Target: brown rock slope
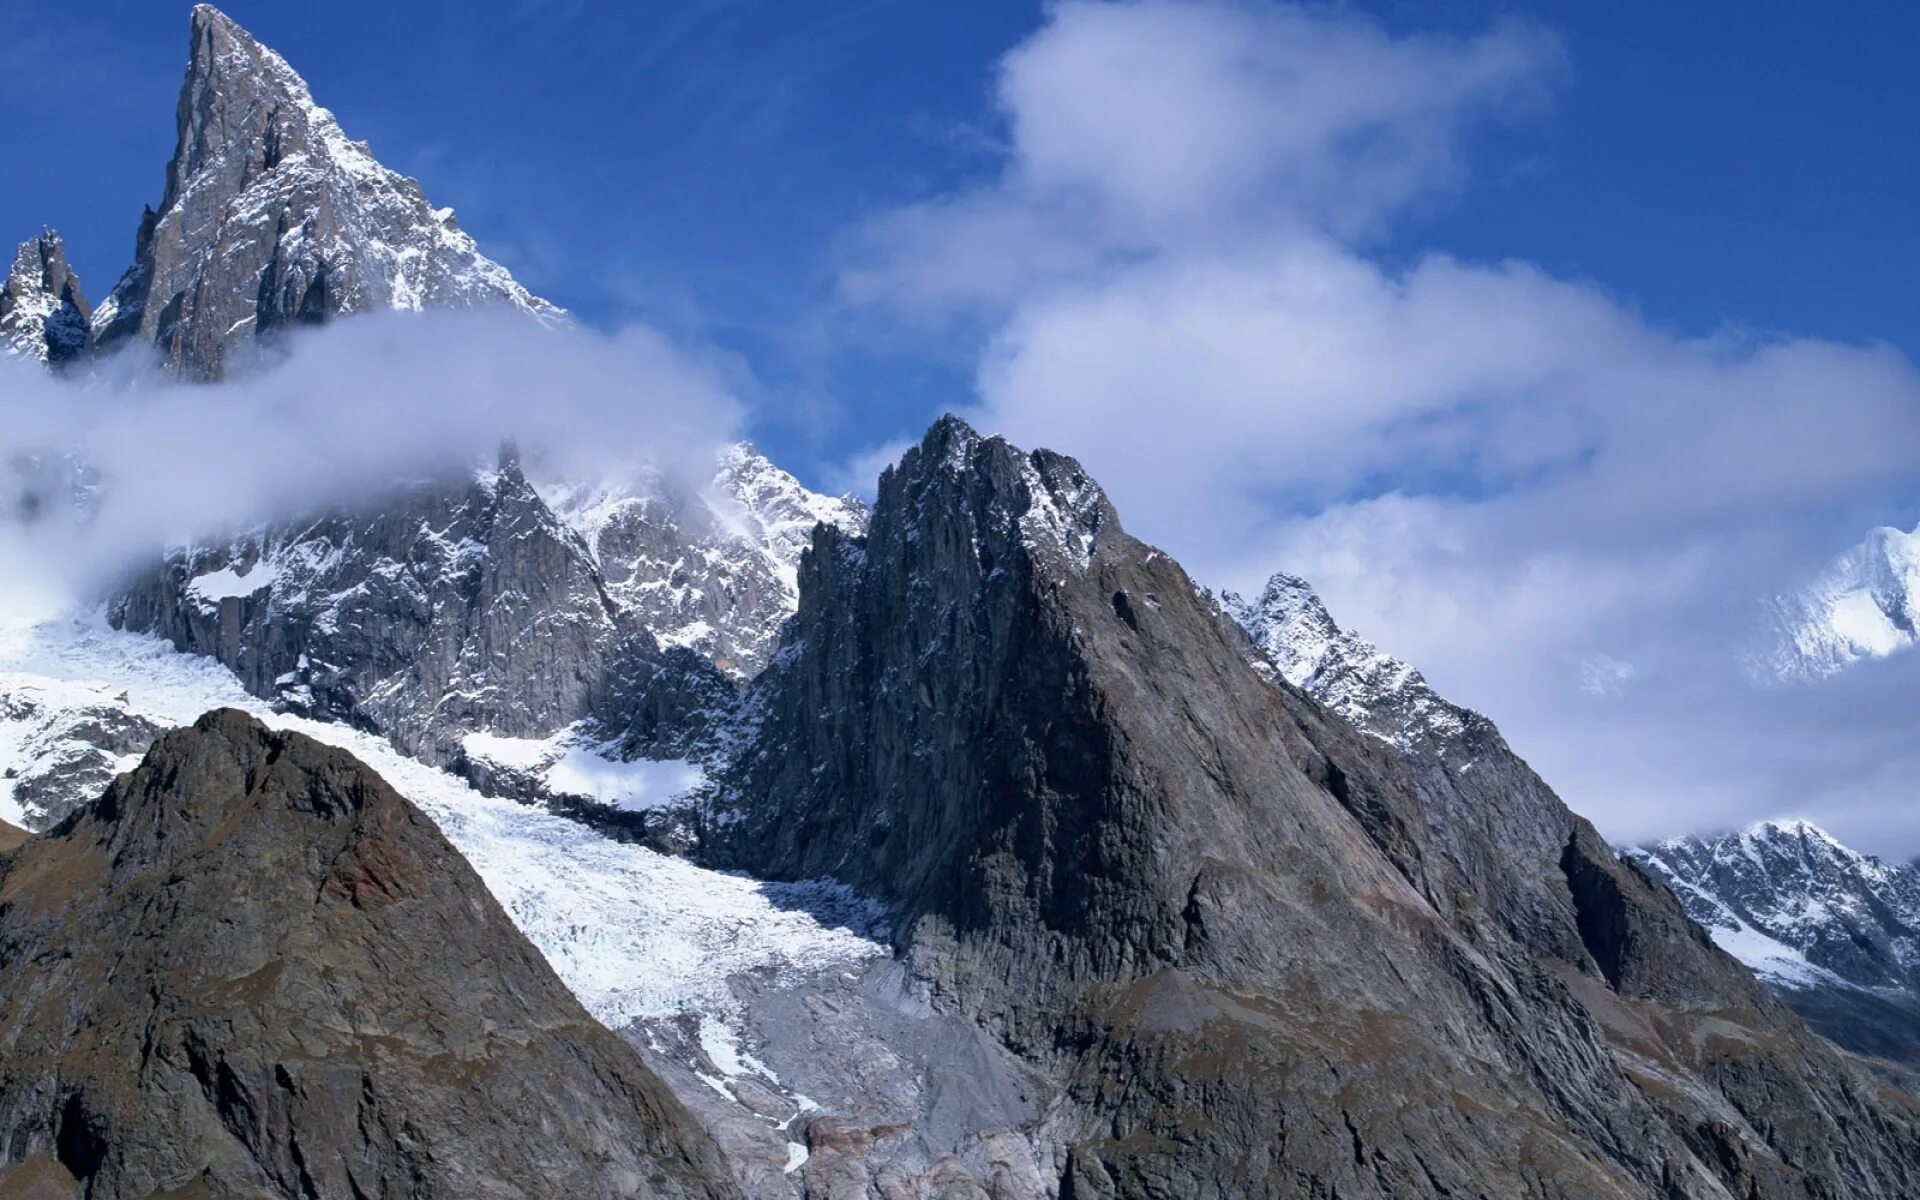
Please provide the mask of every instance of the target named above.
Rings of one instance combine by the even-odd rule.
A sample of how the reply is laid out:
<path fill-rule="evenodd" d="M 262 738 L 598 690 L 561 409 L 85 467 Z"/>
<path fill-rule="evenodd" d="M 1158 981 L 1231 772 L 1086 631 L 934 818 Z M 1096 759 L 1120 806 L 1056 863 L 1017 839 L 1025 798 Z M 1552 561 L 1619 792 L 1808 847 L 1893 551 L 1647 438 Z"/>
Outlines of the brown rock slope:
<path fill-rule="evenodd" d="M 97 802 L 0 861 L 0 1193 L 124 1197 L 734 1197 L 718 1152 L 632 1051 L 582 1009 L 432 823 L 351 755 L 224 710 L 167 735 Z"/>
<path fill-rule="evenodd" d="M 1457 762 L 1393 750 L 1363 736 L 1260 668 L 1258 652 L 1171 559 L 1126 535 L 1101 490 L 1072 460 L 983 438 L 949 418 L 883 477 L 867 538 L 818 529 L 787 644 L 748 698 L 758 727 L 705 836 L 715 859 L 777 876 L 836 875 L 895 900 L 899 943 L 940 1008 L 971 1016 L 1055 1080 L 1068 1097 L 1034 1143 L 1063 1197 L 1438 1197 L 1911 1198 L 1920 1179 L 1920 1108 L 1820 1040 L 1688 920 L 1670 893 L 1618 859 L 1490 730 Z"/>

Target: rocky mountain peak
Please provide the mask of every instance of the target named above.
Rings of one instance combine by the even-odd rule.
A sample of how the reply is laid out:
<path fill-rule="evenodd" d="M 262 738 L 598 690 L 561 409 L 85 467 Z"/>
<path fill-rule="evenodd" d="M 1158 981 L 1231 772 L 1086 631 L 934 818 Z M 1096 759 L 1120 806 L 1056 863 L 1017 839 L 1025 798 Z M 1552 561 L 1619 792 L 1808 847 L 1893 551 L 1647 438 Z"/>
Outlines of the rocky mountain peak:
<path fill-rule="evenodd" d="M 141 765 L 64 823 L 0 858 L 0 944 L 13 971 L 0 995 L 0 1134 L 6 1146 L 0 1196 L 504 1196 L 560 1193 L 593 1197 L 731 1198 L 739 1195 L 715 1146 L 632 1050 L 587 1014 L 431 820 L 352 755 L 223 709 L 159 739 Z"/>
<path fill-rule="evenodd" d="M 143 217 L 133 264 L 93 315 L 94 338 L 104 349 L 132 341 L 153 345 L 169 368 L 193 378 L 217 378 L 260 338 L 282 329 L 350 313 L 505 305 L 550 322 L 564 319 L 560 310 L 527 292 L 501 266 L 484 257 L 447 211 L 430 205 L 417 182 L 380 165 L 363 142 L 351 141 L 290 65 L 218 10 L 203 4 L 192 11 L 188 68 L 177 110 L 177 141 L 160 206 Z"/>
<path fill-rule="evenodd" d="M 68 261 L 64 244 L 58 233 L 50 229 L 20 244 L 0 294 L 0 349 L 56 366 L 74 360 L 84 353 L 89 342 L 91 310 L 78 278 Z"/>
<path fill-rule="evenodd" d="M 1853 1177 L 1858 1192 L 1893 1197 L 1920 1162 L 1903 1109 L 1884 1109 L 1897 1134 L 1849 1134 L 1854 1121 L 1881 1121 L 1868 1084 L 1699 933 L 1666 891 L 1624 863 L 1490 733 L 1458 759 L 1363 736 L 1287 685 L 1169 556 L 1128 536 L 1101 491 L 1070 458 L 1016 447 L 945 419 L 882 478 L 866 536 L 820 526 L 801 568 L 801 604 L 771 665 L 750 685 L 740 743 L 703 815 L 699 849 L 720 864 L 782 879 L 832 876 L 891 902 L 895 943 L 933 1007 L 974 1018 L 1060 1088 L 1038 1147 L 1061 1195 L 1126 1196 L 1325 1193 L 1359 1197 L 1456 1194 L 1787 1198 Z M 1854 1112 L 1812 1133 L 1738 1117 L 1789 1104 L 1795 1112 Z M 1708 1036 L 1725 1043 L 1740 1066 L 1703 1070 L 1695 1049 Z"/>
<path fill-rule="evenodd" d="M 1403 748 L 1419 748 L 1443 754 L 1467 735 L 1491 730 L 1484 718 L 1441 697 L 1416 668 L 1379 650 L 1373 643 L 1338 626 L 1310 584 L 1283 571 L 1272 576 L 1252 603 L 1231 592 L 1223 594 L 1222 605 L 1239 622 L 1279 675 L 1367 734 Z"/>
<path fill-rule="evenodd" d="M 1629 853 L 1675 891 L 1690 915 L 1722 946 L 1775 986 L 1811 1023 L 1845 1046 L 1920 1066 L 1920 865 L 1888 863 L 1854 850 L 1808 820 L 1765 821 L 1720 835 L 1679 837 L 1635 848 Z"/>

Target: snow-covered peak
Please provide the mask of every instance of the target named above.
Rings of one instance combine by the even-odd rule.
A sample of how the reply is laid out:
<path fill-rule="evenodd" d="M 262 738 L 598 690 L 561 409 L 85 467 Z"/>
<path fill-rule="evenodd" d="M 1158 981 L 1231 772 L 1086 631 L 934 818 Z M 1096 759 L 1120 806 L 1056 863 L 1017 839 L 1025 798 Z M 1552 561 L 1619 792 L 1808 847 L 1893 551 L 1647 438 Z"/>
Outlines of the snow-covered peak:
<path fill-rule="evenodd" d="M 1862 542 L 1843 553 L 1803 586 L 1769 599 L 1764 606 L 1761 645 L 1748 661 L 1751 672 L 1763 682 L 1805 681 L 1832 675 L 1864 659 L 1885 657 L 1911 647 L 1920 636 L 1920 529 L 1910 532 L 1882 526 L 1871 531 Z"/>
<path fill-rule="evenodd" d="M 851 494 L 835 497 L 809 491 L 791 474 L 776 466 L 752 444 L 743 442 L 725 448 L 712 482 L 713 490 L 724 502 L 718 507 L 732 530 L 756 543 L 789 581 L 816 524 L 832 524 L 856 536 L 865 531 L 868 515 L 865 504 Z"/>
<path fill-rule="evenodd" d="M 1449 745 L 1470 729 L 1485 725 L 1483 718 L 1440 697 L 1415 668 L 1388 655 L 1363 638 L 1339 628 L 1314 590 L 1299 577 L 1277 572 L 1252 603 L 1230 592 L 1222 596 L 1223 607 L 1238 621 L 1282 678 L 1329 708 L 1363 732 L 1404 749 L 1424 749 L 1444 754 Z"/>
<path fill-rule="evenodd" d="M 1677 837 L 1627 851 L 1675 890 L 1688 912 L 1728 950 L 1764 976 L 1787 987 L 1857 986 L 1920 1001 L 1920 866 L 1891 864 L 1850 848 L 1809 820 L 1767 820 L 1712 837 Z"/>
<path fill-rule="evenodd" d="M 155 344 L 171 367 L 196 378 L 220 375 L 238 349 L 271 330 L 349 313 L 506 305 L 548 322 L 565 319 L 561 310 L 527 292 L 503 267 L 484 256 L 446 210 L 429 204 L 417 182 L 381 165 L 364 143 L 351 140 L 283 57 L 263 46 L 219 10 L 203 5 L 193 11 L 189 65 L 179 108 L 178 140 L 161 205 L 143 220 L 135 262 L 92 318 L 95 337 L 105 346 L 133 339 Z"/>
<path fill-rule="evenodd" d="M 651 470 L 587 485 L 575 480 L 539 480 L 537 485 L 550 508 L 576 531 L 591 550 L 609 595 L 665 645 L 695 649 L 736 679 L 750 678 L 764 666 L 777 642 L 780 628 L 797 606 L 797 567 L 817 524 L 826 523 L 856 535 L 865 532 L 868 512 L 859 499 L 813 493 L 749 444 L 727 446 L 709 480 L 695 486 Z"/>
<path fill-rule="evenodd" d="M 78 278 L 70 266 L 62 240 L 56 231 L 49 229 L 19 245 L 9 273 L 0 291 L 0 351 L 14 353 L 36 361 L 57 365 L 79 357 L 88 344 L 90 309 Z"/>

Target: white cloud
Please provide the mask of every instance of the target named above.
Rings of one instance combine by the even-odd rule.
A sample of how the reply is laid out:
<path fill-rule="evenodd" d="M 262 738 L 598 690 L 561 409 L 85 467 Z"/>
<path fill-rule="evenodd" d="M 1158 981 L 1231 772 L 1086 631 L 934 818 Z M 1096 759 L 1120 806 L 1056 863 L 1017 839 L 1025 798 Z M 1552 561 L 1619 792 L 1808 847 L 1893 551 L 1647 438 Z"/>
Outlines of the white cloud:
<path fill-rule="evenodd" d="M 8 493 L 0 496 L 0 571 L 59 593 L 96 587 L 115 570 L 173 541 L 227 531 L 372 492 L 398 481 L 492 459 L 504 438 L 515 438 L 525 460 L 578 474 L 650 465 L 704 482 L 721 443 L 735 434 L 742 412 L 728 385 L 733 364 L 701 357 L 639 326 L 607 337 L 580 329 L 547 330 L 510 313 L 367 315 L 298 335 L 274 364 L 216 385 L 184 385 L 147 373 L 134 353 L 112 360 L 90 378 L 56 379 L 35 365 L 0 359 L 0 460 Z M 99 479 L 99 512 L 84 520 L 58 498 L 43 503 L 66 455 L 89 465 Z M 22 504 L 39 506 L 29 520 Z"/>
<path fill-rule="evenodd" d="M 1151 2 L 1064 5 L 1002 64 L 998 94 L 1008 127 L 1005 163 L 988 183 L 874 219 L 843 280 L 850 299 L 914 320 L 963 312 L 988 319 L 974 419 L 1023 443 L 1073 452 L 1109 487 L 1131 529 L 1173 549 L 1203 579 L 1245 590 L 1279 567 L 1315 582 L 1340 620 L 1422 667 L 1442 690 L 1491 714 L 1550 780 L 1615 836 L 1634 837 L 1791 810 L 1853 813 L 1851 832 L 1909 852 L 1920 848 L 1920 827 L 1862 799 L 1884 794 L 1897 742 L 1874 734 L 1901 710 L 1862 704 L 1865 684 L 1769 699 L 1746 688 L 1733 656 L 1767 594 L 1875 521 L 1913 518 L 1876 508 L 1920 474 L 1920 371 L 1888 346 L 1725 332 L 1678 337 L 1589 282 L 1561 279 L 1525 262 L 1468 263 L 1435 251 L 1389 267 L 1369 253 L 1369 235 L 1436 191 L 1457 186 L 1473 127 L 1533 107 L 1561 74 L 1558 43 L 1535 29 L 1509 25 L 1464 39 L 1398 38 L 1360 17 L 1321 9 Z"/>
<path fill-rule="evenodd" d="M 1007 151 L 1001 176 L 984 186 L 883 215 L 863 231 L 844 279 L 849 295 L 862 302 L 882 299 L 923 310 L 957 302 L 1004 300 L 1038 284 L 1173 243 L 1231 245 L 1250 230 L 1280 227 L 1350 236 L 1374 232 L 1407 206 L 1460 181 L 1460 145 L 1477 124 L 1539 106 L 1560 74 L 1561 50 L 1555 37 L 1530 25 L 1509 22 L 1474 38 L 1392 38 L 1369 22 L 1333 12 L 1270 4 L 1157 1 L 1118 4 L 1078 0 L 1051 7 L 1046 26 L 1003 58 L 995 91 L 1007 128 Z"/>

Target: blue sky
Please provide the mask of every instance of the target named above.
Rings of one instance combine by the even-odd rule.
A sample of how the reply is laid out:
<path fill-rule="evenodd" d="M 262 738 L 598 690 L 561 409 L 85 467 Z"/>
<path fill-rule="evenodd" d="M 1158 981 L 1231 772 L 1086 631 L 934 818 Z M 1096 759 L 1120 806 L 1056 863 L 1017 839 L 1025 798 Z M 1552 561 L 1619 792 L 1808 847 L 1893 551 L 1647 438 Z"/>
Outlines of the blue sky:
<path fill-rule="evenodd" d="M 352 133 L 460 212 L 464 225 L 533 287 L 602 326 L 638 317 L 739 351 L 768 386 L 761 436 L 799 461 L 829 458 L 965 400 L 972 370 L 964 348 L 915 341 L 908 353 L 825 325 L 839 242 L 867 215 L 989 169 L 999 129 L 989 90 L 994 61 L 1040 23 L 1040 5 L 1011 0 L 957 4 L 728 2 L 602 4 L 534 0 L 485 6 L 388 0 L 303 6 L 231 0 L 228 12 L 290 58 Z M 1911 120 L 1920 107 L 1920 8 L 1894 3 L 1849 4 L 1844 21 L 1815 5 L 1504 4 L 1362 4 L 1391 30 L 1476 29 L 1518 13 L 1565 38 L 1567 74 L 1547 110 L 1474 146 L 1474 183 L 1401 219 L 1386 242 L 1389 253 L 1437 245 L 1473 259 L 1523 258 L 1627 296 L 1655 323 L 1697 333 L 1728 323 L 1847 339 L 1881 338 L 1920 351 L 1920 294 L 1910 275 L 1920 255 L 1920 156 Z M 14 0 L 0 17 L 10 121 L 0 122 L 0 230 L 17 239 L 46 221 L 64 230 L 90 291 L 100 295 L 127 261 L 140 204 L 157 201 L 185 42 L 186 4 L 107 0 L 82 6 Z"/>
<path fill-rule="evenodd" d="M 342 3 L 300 6 L 233 1 L 228 12 L 289 58 L 352 134 L 409 174 L 527 284 L 604 330 L 655 328 L 722 373 L 764 448 L 815 486 L 858 484 L 946 408 L 1019 441 L 1077 454 L 1112 493 L 1130 529 L 1170 549 L 1206 584 L 1251 589 L 1277 567 L 1306 576 L 1340 619 L 1418 665 L 1447 695 L 1492 714 L 1521 752 L 1610 834 L 1632 838 L 1767 816 L 1810 816 L 1871 849 L 1920 852 L 1910 711 L 1920 654 L 1886 660 L 1815 687 L 1757 689 L 1743 667 L 1766 597 L 1792 585 L 1877 524 L 1920 520 L 1920 231 L 1919 10 L 1907 5 L 1616 4 L 1291 5 L 1255 0 L 867 3 L 492 4 Z M 18 0 L 0 12 L 0 230 L 59 226 L 94 296 L 126 265 L 141 204 L 157 201 L 186 41 L 186 6 L 113 0 L 78 7 Z"/>

